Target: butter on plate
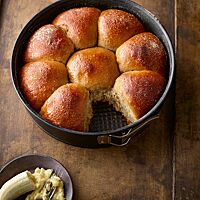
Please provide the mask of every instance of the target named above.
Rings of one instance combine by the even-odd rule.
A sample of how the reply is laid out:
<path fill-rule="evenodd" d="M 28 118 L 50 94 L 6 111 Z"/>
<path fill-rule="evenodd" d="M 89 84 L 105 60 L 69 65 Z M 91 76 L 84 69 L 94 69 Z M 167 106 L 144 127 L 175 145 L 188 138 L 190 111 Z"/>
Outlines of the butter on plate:
<path fill-rule="evenodd" d="M 54 173 L 52 169 L 48 169 L 46 170 L 42 168 L 36 168 L 34 173 L 32 175 L 34 176 L 35 180 L 35 188 L 36 188 L 31 194 L 27 196 L 25 200 L 48 200 L 51 192 L 53 187 L 54 189 L 55 187 L 55 192 L 52 198 L 52 200 L 64 200 L 64 192 L 63 183 L 59 177 Z"/>

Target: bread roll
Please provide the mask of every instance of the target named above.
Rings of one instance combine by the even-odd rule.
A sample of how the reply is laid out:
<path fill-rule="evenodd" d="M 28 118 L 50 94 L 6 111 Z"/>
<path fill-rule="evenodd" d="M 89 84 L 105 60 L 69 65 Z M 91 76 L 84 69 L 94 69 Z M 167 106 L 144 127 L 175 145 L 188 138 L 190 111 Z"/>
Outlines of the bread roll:
<path fill-rule="evenodd" d="M 124 11 L 115 9 L 109 9 L 102 12 L 99 18 L 98 27 L 98 46 L 100 46 L 114 51 L 124 42 L 128 39 L 135 35 L 139 33 L 144 32 L 144 28 L 142 24 L 135 16 L 128 13 Z"/>
<path fill-rule="evenodd" d="M 147 113 L 150 109 L 154 106 L 161 96 L 164 88 L 165 86 L 165 80 L 161 75 L 156 72 L 151 71 L 147 70 L 142 70 L 144 71 L 132 71 L 123 73 L 122 75 L 117 78 L 113 89 L 113 95 L 114 105 L 117 110 L 121 111 L 126 118 L 127 118 L 128 122 L 133 122 L 137 120 Z"/>
<path fill-rule="evenodd" d="M 157 37 L 151 33 L 147 32 L 145 32 L 134 36 L 127 41 L 122 44 L 117 50 L 116 53 L 117 61 L 119 65 L 120 71 L 123 72 L 134 70 L 150 70 L 155 71 L 159 73 L 163 76 L 167 75 L 166 74 L 166 64 L 167 62 L 165 50 L 163 45 Z"/>
<path fill-rule="evenodd" d="M 97 29 L 98 19 L 100 14 L 100 10 L 96 8 L 88 7 L 84 7 L 82 8 L 76 8 L 68 10 L 64 12 L 57 16 L 53 22 L 53 24 L 61 26 L 62 28 L 66 30 L 68 37 L 72 40 L 75 45 L 76 49 L 82 49 L 95 46 L 97 43 Z"/>
<path fill-rule="evenodd" d="M 92 112 L 91 103 L 89 97 L 89 93 L 84 87 L 77 84 L 71 83 L 62 86 L 55 91 L 48 99 L 42 107 L 40 113 L 43 118 L 52 123 L 58 126 L 69 129 L 79 131 L 87 131 L 88 129 L 89 123 L 92 116 Z"/>
<path fill-rule="evenodd" d="M 43 26 L 35 32 L 29 40 L 24 54 L 24 61 L 26 62 L 30 62 L 39 60 L 43 59 L 59 61 L 59 62 L 66 63 L 67 60 L 74 49 L 74 46 L 72 42 L 67 36 L 65 32 L 60 28 L 56 26 L 48 24 L 48 25 Z"/>
<path fill-rule="evenodd" d="M 30 38 L 24 51 L 24 61 L 25 65 L 21 68 L 19 75 L 20 88 L 31 107 L 40 113 L 41 117 L 53 124 L 64 128 L 84 132 L 89 130 L 89 126 L 92 115 L 92 101 L 107 101 L 111 104 L 126 117 L 128 123 L 134 122 L 143 116 L 154 106 L 161 96 L 165 86 L 166 69 L 167 59 L 165 49 L 160 40 L 153 33 L 144 32 L 144 25 L 133 15 L 124 11 L 115 9 L 109 9 L 102 12 L 99 9 L 90 7 L 83 7 L 68 10 L 60 14 L 53 20 L 52 24 L 45 25 L 38 29 Z M 72 55 L 74 48 L 79 50 Z M 67 76 L 73 83 L 68 83 Z M 112 52 L 116 50 L 116 55 Z"/>
<path fill-rule="evenodd" d="M 67 71 L 64 64 L 54 61 L 37 61 L 35 62 L 30 62 L 23 66 L 20 72 L 20 86 L 22 91 L 28 102 L 35 110 L 39 111 L 41 107 L 49 96 L 59 87 L 62 85 L 67 83 Z"/>
<path fill-rule="evenodd" d="M 111 89 L 114 83 L 116 78 L 119 76 L 119 72 L 115 58 L 115 57 L 114 53 L 109 50 L 103 48 L 97 47 L 93 48 L 91 48 L 79 51 L 73 54 L 71 58 L 69 60 L 67 64 L 67 67 L 69 75 L 70 81 L 73 82 L 78 83 L 82 85 L 88 89 L 93 92 L 99 92 L 102 90 L 106 90 Z"/>

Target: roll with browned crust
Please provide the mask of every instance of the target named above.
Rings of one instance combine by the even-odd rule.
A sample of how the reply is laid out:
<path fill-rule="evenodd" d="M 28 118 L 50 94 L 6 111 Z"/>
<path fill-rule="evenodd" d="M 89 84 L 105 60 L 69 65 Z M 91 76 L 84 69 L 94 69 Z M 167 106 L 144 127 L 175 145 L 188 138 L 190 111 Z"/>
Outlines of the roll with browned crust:
<path fill-rule="evenodd" d="M 70 55 L 74 50 L 74 46 L 71 40 L 68 38 L 66 34 L 62 29 L 57 26 L 48 24 L 48 25 L 43 26 L 36 31 L 29 40 L 26 48 L 24 54 L 24 62 L 30 62 L 40 60 L 51 60 L 58 61 L 63 63 L 67 63 L 66 62 Z"/>
<path fill-rule="evenodd" d="M 163 45 L 157 37 L 153 34 L 148 32 L 144 32 L 134 36 L 125 42 L 118 48 L 116 52 L 117 62 L 118 62 L 120 71 L 123 72 L 134 70 L 150 70 L 155 71 L 159 73 L 163 76 L 167 75 L 166 74 L 166 66 L 167 60 L 165 50 Z"/>
<path fill-rule="evenodd" d="M 147 70 L 142 70 L 144 71 L 132 71 L 123 73 L 122 75 L 117 78 L 114 86 L 112 94 L 112 99 L 111 100 L 117 110 L 121 111 L 128 121 L 129 122 L 133 122 L 137 120 L 147 113 L 150 109 L 154 106 L 161 96 L 164 88 L 165 88 L 165 80 L 161 75 L 156 72 L 151 71 Z"/>
<path fill-rule="evenodd" d="M 64 12 L 57 16 L 53 22 L 53 24 L 61 26 L 62 28 L 66 30 L 68 37 L 72 40 L 75 45 L 76 49 L 82 49 L 95 46 L 97 43 L 97 29 L 98 19 L 100 14 L 100 10 L 96 8 L 88 7 L 84 7 L 82 8 L 76 8 L 68 10 Z"/>
<path fill-rule="evenodd" d="M 89 92 L 84 87 L 77 84 L 71 83 L 62 86 L 55 91 L 48 99 L 42 107 L 40 113 L 43 118 L 52 123 L 55 125 L 65 128 L 78 131 L 87 131 L 88 129 L 90 120 L 92 116 L 92 112 L 91 103 L 89 97 Z"/>
<path fill-rule="evenodd" d="M 67 83 L 67 70 L 64 64 L 54 61 L 35 61 L 37 62 L 32 62 L 28 63 L 22 67 L 22 68 L 19 75 L 20 75 L 19 82 L 20 80 L 20 87 L 26 99 L 31 106 L 32 107 L 38 111 L 39 111 L 41 107 L 47 99 L 56 89 L 62 85 Z"/>
<path fill-rule="evenodd" d="M 97 97 L 99 95 L 105 91 L 111 89 L 116 79 L 120 74 L 118 68 L 114 53 L 109 50 L 99 47 L 94 47 L 96 48 L 91 48 L 79 51 L 73 54 L 72 56 L 69 60 L 67 64 L 67 67 L 69 75 L 70 81 L 73 82 L 77 83 L 82 85 L 88 89 L 93 93 L 95 93 L 96 98 L 94 97 L 95 99 L 101 100 L 101 97 Z"/>
<path fill-rule="evenodd" d="M 124 42 L 128 39 L 137 34 L 144 32 L 144 28 L 141 22 L 133 15 L 124 11 L 115 9 L 109 9 L 102 12 L 99 18 L 98 27 L 98 46 L 100 46 L 114 51 Z"/>
<path fill-rule="evenodd" d="M 102 12 L 99 9 L 90 7 L 83 7 L 68 10 L 60 14 L 54 19 L 53 24 L 44 25 L 35 32 L 30 38 L 24 51 L 24 61 L 25 65 L 20 69 L 19 76 L 20 88 L 31 107 L 41 114 L 42 118 L 55 125 L 68 129 L 85 132 L 89 130 L 89 126 L 92 115 L 92 102 L 101 101 L 107 101 L 123 114 L 129 123 L 137 120 L 150 111 L 162 95 L 165 85 L 167 59 L 164 47 L 160 40 L 152 33 L 144 32 L 144 25 L 133 15 L 124 11 L 115 9 L 109 9 Z M 79 49 L 72 56 L 74 48 Z M 68 83 L 67 76 L 69 78 L 72 83 Z M 116 54 L 112 51 L 116 50 Z"/>

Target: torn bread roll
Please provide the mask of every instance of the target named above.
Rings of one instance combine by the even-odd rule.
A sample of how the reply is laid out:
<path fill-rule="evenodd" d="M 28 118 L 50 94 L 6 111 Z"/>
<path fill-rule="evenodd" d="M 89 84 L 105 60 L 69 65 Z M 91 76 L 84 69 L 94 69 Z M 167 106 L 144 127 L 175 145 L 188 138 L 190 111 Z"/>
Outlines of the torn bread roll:
<path fill-rule="evenodd" d="M 156 72 L 145 70 L 141 71 L 134 71 L 126 72 L 117 78 L 112 92 L 112 99 L 110 99 L 114 106 L 117 110 L 123 113 L 126 118 L 128 122 L 133 122 L 137 120 L 143 116 L 154 106 L 161 96 L 164 88 L 165 88 L 165 79 L 161 75 Z"/>
<path fill-rule="evenodd" d="M 89 91 L 81 85 L 73 83 L 69 83 L 60 87 L 50 96 L 42 107 L 40 113 L 43 118 L 55 125 L 65 128 L 78 131 L 88 131 L 89 127 L 90 120 L 92 117 L 92 109 L 91 102 L 89 96 Z"/>
<path fill-rule="evenodd" d="M 77 83 L 85 87 L 89 90 L 91 91 L 93 100 L 96 101 L 103 100 L 104 96 L 104 92 L 105 93 L 112 88 L 117 77 L 120 75 L 114 53 L 112 51 L 99 47 L 94 47 L 96 48 L 91 48 L 79 51 L 73 54 L 71 58 L 69 60 L 67 64 L 68 74 L 69 72 L 69 77 L 71 82 Z"/>

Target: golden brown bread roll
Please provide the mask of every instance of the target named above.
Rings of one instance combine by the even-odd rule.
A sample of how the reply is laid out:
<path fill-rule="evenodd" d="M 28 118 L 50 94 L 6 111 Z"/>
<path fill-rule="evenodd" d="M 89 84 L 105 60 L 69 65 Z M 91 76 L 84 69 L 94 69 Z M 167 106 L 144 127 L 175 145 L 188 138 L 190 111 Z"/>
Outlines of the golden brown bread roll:
<path fill-rule="evenodd" d="M 39 110 L 46 100 L 56 89 L 62 85 L 67 83 L 67 71 L 64 64 L 54 61 L 37 61 L 35 62 L 30 62 L 23 66 L 20 72 L 20 87 L 28 102 L 34 109 Z"/>
<path fill-rule="evenodd" d="M 154 106 L 161 96 L 165 86 L 166 65 L 167 61 L 166 54 L 164 47 L 157 37 L 151 33 L 145 32 L 143 24 L 133 15 L 121 10 L 113 9 L 106 10 L 102 12 L 96 8 L 83 7 L 71 9 L 62 13 L 55 18 L 52 25 L 48 24 L 37 30 L 29 40 L 24 53 L 24 60 L 25 64 L 20 71 L 20 86 L 25 97 L 29 103 L 36 111 L 40 111 L 40 115 L 49 122 L 58 126 L 69 129 L 79 131 L 88 131 L 90 121 L 92 117 L 92 108 L 91 101 L 109 101 L 117 110 L 122 112 L 129 122 L 134 122 L 144 115 Z M 70 57 L 74 50 L 74 46 L 77 49 L 85 49 L 76 52 Z M 72 83 L 67 84 L 67 72 Z M 125 72 L 120 76 L 120 71 Z M 117 48 L 116 55 L 113 53 Z M 99 47 L 92 47 L 98 44 Z M 66 67 L 63 65 L 67 62 Z M 119 65 L 118 69 L 117 61 Z"/>
<path fill-rule="evenodd" d="M 144 28 L 142 24 L 135 16 L 128 13 L 124 11 L 115 9 L 109 9 L 102 12 L 99 18 L 98 27 L 98 46 L 100 46 L 114 51 L 124 42 L 128 39 L 135 35 L 139 33 L 144 32 Z"/>
<path fill-rule="evenodd" d="M 136 120 L 140 118 L 144 115 L 154 106 L 161 96 L 164 88 L 165 86 L 165 79 L 161 75 L 156 72 L 151 71 L 147 70 L 142 70 L 144 71 L 132 71 L 123 73 L 122 75 L 117 78 L 112 92 L 113 94 L 113 98 L 115 98 L 110 101 L 114 101 L 114 105 L 116 109 L 122 112 L 129 122 L 133 122 Z"/>
<path fill-rule="evenodd" d="M 163 45 L 157 37 L 151 33 L 147 32 L 145 32 L 134 36 L 127 41 L 122 44 L 117 50 L 116 52 L 117 62 L 118 62 L 120 71 L 123 72 L 134 70 L 150 70 L 155 71 L 159 73 L 163 76 L 167 75 L 166 74 L 166 63 L 167 63 L 165 50 Z"/>
<path fill-rule="evenodd" d="M 119 76 L 119 72 L 115 58 L 115 57 L 114 53 L 109 50 L 99 47 L 94 47 L 96 48 L 91 48 L 79 51 L 73 54 L 70 58 L 67 64 L 68 71 L 71 83 L 72 82 L 78 83 L 84 86 L 91 91 L 97 93 L 103 90 L 106 90 L 111 89 L 114 83 L 116 78 Z"/>
<path fill-rule="evenodd" d="M 71 83 L 62 86 L 55 91 L 48 99 L 42 107 L 40 113 L 43 118 L 52 123 L 56 125 L 61 127 L 78 131 L 87 131 L 90 120 L 92 116 L 92 112 L 91 103 L 89 97 L 89 93 L 84 87 L 77 84 Z"/>
<path fill-rule="evenodd" d="M 61 26 L 62 28 L 66 30 L 68 37 L 72 40 L 75 45 L 76 49 L 82 49 L 95 46 L 97 43 L 97 29 L 98 19 L 100 14 L 100 10 L 96 8 L 88 7 L 85 7 L 81 8 L 75 8 L 64 12 L 57 16 L 53 22 L 53 24 Z"/>
<path fill-rule="evenodd" d="M 60 28 L 56 26 L 48 24 L 48 25 L 43 26 L 35 32 L 29 40 L 29 41 L 25 50 L 24 57 L 24 61 L 26 62 L 30 62 L 39 60 L 44 59 L 59 61 L 59 62 L 66 63 L 67 60 L 74 49 L 74 46 L 72 42 L 67 36 L 65 32 Z"/>

